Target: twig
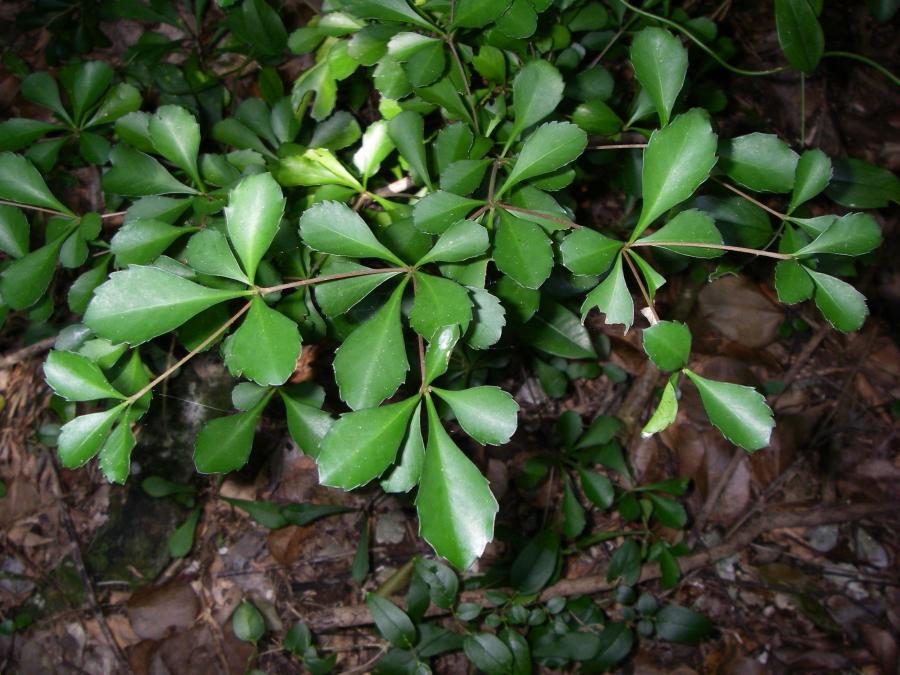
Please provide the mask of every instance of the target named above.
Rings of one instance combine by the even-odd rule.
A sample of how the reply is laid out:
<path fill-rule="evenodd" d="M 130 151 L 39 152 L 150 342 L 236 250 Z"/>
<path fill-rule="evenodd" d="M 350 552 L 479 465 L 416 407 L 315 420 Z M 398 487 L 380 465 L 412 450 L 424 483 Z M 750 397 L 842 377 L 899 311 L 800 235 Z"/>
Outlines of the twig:
<path fill-rule="evenodd" d="M 56 341 L 56 336 L 46 338 L 7 354 L 0 358 L 0 370 L 12 367 L 28 359 L 41 354 L 46 351 L 52 348 Z"/>

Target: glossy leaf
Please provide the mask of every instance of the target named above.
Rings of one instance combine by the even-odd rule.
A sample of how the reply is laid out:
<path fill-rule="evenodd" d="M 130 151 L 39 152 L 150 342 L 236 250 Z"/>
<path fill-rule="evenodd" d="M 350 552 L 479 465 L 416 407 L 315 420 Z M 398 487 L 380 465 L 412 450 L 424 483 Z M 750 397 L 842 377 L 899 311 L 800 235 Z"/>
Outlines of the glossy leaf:
<path fill-rule="evenodd" d="M 685 324 L 677 321 L 660 321 L 643 331 L 643 346 L 644 350 L 656 366 L 662 370 L 669 371 L 679 370 L 687 364 L 690 353 L 691 343 L 691 333 Z"/>
<path fill-rule="evenodd" d="M 0 205 L 0 250 L 15 258 L 21 258 L 28 253 L 30 233 L 29 223 L 20 209 L 6 205 Z"/>
<path fill-rule="evenodd" d="M 508 646 L 496 636 L 490 633 L 476 633 L 465 638 L 463 648 L 467 658 L 477 669 L 489 675 L 503 675 L 509 672 L 513 662 L 513 656 Z"/>
<path fill-rule="evenodd" d="M 792 191 L 799 159 L 798 155 L 783 141 L 774 135 L 757 132 L 738 137 L 724 142 L 720 145 L 720 166 L 725 174 L 743 186 L 755 191 L 764 192 L 786 193 Z"/>
<path fill-rule="evenodd" d="M 449 405 L 461 427 L 471 436 L 480 442 L 485 444 L 502 445 L 509 441 L 516 429 L 519 406 L 509 393 L 497 387 L 489 386 L 480 386 L 472 388 L 459 390 L 448 390 L 431 387 L 435 394 Z"/>
<path fill-rule="evenodd" d="M 388 122 L 388 133 L 391 140 L 398 150 L 400 154 L 409 164 L 417 176 L 423 180 L 430 190 L 434 188 L 428 169 L 425 152 L 424 131 L 424 121 L 418 113 L 411 111 L 404 111 Z"/>
<path fill-rule="evenodd" d="M 206 424 L 197 435 L 193 457 L 196 469 L 200 473 L 225 473 L 240 469 L 248 461 L 252 448 L 256 427 L 263 411 L 272 393 L 266 396 L 250 410 L 214 419 Z"/>
<path fill-rule="evenodd" d="M 459 0 L 456 4 L 451 26 L 461 28 L 481 28 L 494 21 L 506 10 L 510 0 L 494 0 L 488 3 L 481 0 Z"/>
<path fill-rule="evenodd" d="M 443 327 L 434 334 L 428 345 L 425 355 L 425 367 L 424 380 L 425 384 L 429 384 L 446 372 L 449 365 L 450 358 L 460 336 L 460 330 L 458 325 L 454 324 Z"/>
<path fill-rule="evenodd" d="M 4 151 L 0 156 L 0 198 L 11 201 L 44 208 L 68 214 L 73 214 L 71 210 L 61 203 L 50 191 L 41 175 L 29 161 L 23 156 Z"/>
<path fill-rule="evenodd" d="M 229 205 L 225 210 L 225 215 L 229 237 L 249 279 L 253 280 L 260 261 L 270 246 L 277 233 L 284 209 L 285 203 L 280 187 L 268 172 L 244 178 L 229 194 Z"/>
<path fill-rule="evenodd" d="M 811 276 L 815 286 L 814 298 L 816 305 L 831 325 L 843 332 L 849 332 L 857 330 L 862 326 L 868 313 L 865 297 L 849 284 L 832 276 L 806 268 L 807 273 Z"/>
<path fill-rule="evenodd" d="M 112 167 L 103 176 L 102 184 L 105 190 L 119 195 L 133 197 L 138 196 L 168 194 L 194 194 L 197 190 L 180 182 L 160 163 L 151 156 L 122 144 L 114 147 L 109 157 Z"/>
<path fill-rule="evenodd" d="M 57 443 L 57 450 L 62 466 L 66 468 L 76 468 L 85 464 L 99 452 L 113 425 L 119 420 L 126 408 L 126 404 L 122 403 L 106 411 L 81 415 L 68 422 L 61 427 Z"/>
<path fill-rule="evenodd" d="M 609 274 L 602 282 L 587 295 L 581 307 L 582 319 L 595 307 L 605 314 L 605 324 L 622 324 L 626 333 L 634 321 L 634 304 L 625 279 L 621 255 L 620 254 Z"/>
<path fill-rule="evenodd" d="M 611 481 L 605 476 L 596 472 L 579 468 L 579 475 L 581 482 L 582 489 L 586 497 L 597 507 L 603 509 L 607 509 L 611 507 L 615 498 L 615 491 Z"/>
<path fill-rule="evenodd" d="M 56 394 L 70 401 L 90 401 L 108 398 L 121 399 L 126 398 L 112 386 L 98 366 L 88 358 L 72 352 L 60 351 L 51 351 L 43 367 L 45 378 Z"/>
<path fill-rule="evenodd" d="M 415 205 L 413 211 L 414 224 L 420 231 L 432 234 L 440 234 L 447 230 L 450 226 L 464 219 L 472 212 L 484 204 L 481 200 L 472 199 L 444 191 L 439 190 L 428 194 Z"/>
<path fill-rule="evenodd" d="M 576 275 L 600 275 L 606 273 L 612 265 L 623 245 L 623 242 L 607 237 L 593 230 L 582 228 L 574 231 L 567 235 L 560 247 L 563 264 Z"/>
<path fill-rule="evenodd" d="M 760 393 L 752 387 L 717 381 L 704 378 L 685 368 L 684 372 L 698 389 L 705 410 L 712 424 L 717 427 L 728 440 L 746 450 L 751 451 L 757 450 L 768 445 L 772 429 L 774 425 L 773 414 Z"/>
<path fill-rule="evenodd" d="M 409 324 L 416 332 L 427 340 L 431 340 L 438 330 L 448 325 L 459 325 L 462 333 L 467 329 L 472 317 L 472 301 L 466 289 L 458 283 L 449 279 L 417 272 L 414 277 L 415 285 L 415 297 L 409 316 Z"/>
<path fill-rule="evenodd" d="M 597 356 L 589 335 L 577 316 L 560 304 L 546 301 L 540 311 L 520 329 L 520 335 L 526 342 L 539 349 L 555 356 L 573 359 L 591 359 Z"/>
<path fill-rule="evenodd" d="M 638 80 L 653 102 L 663 127 L 668 124 L 674 104 L 684 84 L 688 65 L 688 56 L 687 51 L 678 38 L 662 28 L 647 27 L 636 34 L 631 45 L 630 58 Z"/>
<path fill-rule="evenodd" d="M 487 230 L 482 226 L 472 221 L 461 220 L 444 231 L 430 251 L 418 261 L 418 266 L 431 262 L 458 262 L 475 257 L 483 253 L 489 247 L 489 240 Z"/>
<path fill-rule="evenodd" d="M 706 617 L 690 609 L 672 604 L 662 608 L 656 615 L 656 627 L 658 636 L 667 641 L 690 645 L 697 644 L 711 635 L 713 628 L 711 621 Z"/>
<path fill-rule="evenodd" d="M 539 288 L 550 275 L 553 265 L 553 254 L 550 241 L 544 230 L 534 223 L 511 216 L 503 211 L 500 218 L 500 224 L 494 239 L 493 258 L 498 269 L 523 287 L 534 289 Z"/>
<path fill-rule="evenodd" d="M 380 633 L 392 644 L 398 647 L 405 648 L 411 647 L 415 640 L 416 630 L 412 622 L 405 612 L 388 600 L 374 593 L 369 593 L 366 598 L 366 604 Z"/>
<path fill-rule="evenodd" d="M 858 256 L 866 254 L 879 246 L 882 240 L 880 227 L 871 215 L 862 213 L 851 213 L 836 219 L 832 224 L 810 243 L 796 251 L 795 255 L 799 257 L 821 254 L 827 254 L 851 256 Z"/>
<path fill-rule="evenodd" d="M 131 452 L 137 443 L 127 418 L 116 427 L 108 437 L 100 452 L 99 466 L 108 483 L 125 484 L 130 471 Z"/>
<path fill-rule="evenodd" d="M 584 530 L 586 523 L 585 511 L 573 489 L 568 478 L 564 482 L 564 489 L 562 507 L 563 525 L 562 523 L 563 534 L 570 539 L 574 539 Z"/>
<path fill-rule="evenodd" d="M 499 508 L 486 480 L 476 466 L 463 454 L 444 429 L 433 403 L 427 399 L 428 424 L 429 428 L 424 464 L 416 501 L 419 516 L 421 536 L 433 547 L 436 552 L 461 570 L 467 569 L 482 553 L 493 536 L 494 519 Z"/>
<path fill-rule="evenodd" d="M 724 250 L 699 246 L 683 246 L 671 245 L 675 242 L 681 242 L 693 244 L 712 244 L 721 246 L 723 242 L 722 237 L 711 218 L 705 212 L 695 209 L 691 209 L 681 212 L 652 234 L 641 238 L 639 243 L 649 243 L 686 256 L 701 258 L 712 258 L 719 257 L 724 254 Z"/>
<path fill-rule="evenodd" d="M 832 179 L 826 191 L 827 196 L 843 206 L 850 208 L 883 208 L 891 202 L 900 203 L 900 179 L 891 171 L 855 159 L 835 160 Z"/>
<path fill-rule="evenodd" d="M 216 230 L 206 229 L 193 235 L 188 242 L 185 252 L 185 259 L 192 268 L 200 273 L 223 277 L 249 284 L 249 280 L 241 268 L 225 236 Z"/>
<path fill-rule="evenodd" d="M 421 411 L 422 407 L 420 402 L 416 408 L 410 420 L 405 439 L 399 451 L 399 457 L 396 461 L 396 465 L 381 482 L 381 488 L 387 492 L 398 493 L 405 493 L 412 489 L 418 482 L 421 476 L 422 468 L 424 462 L 425 446 L 421 425 Z"/>
<path fill-rule="evenodd" d="M 805 151 L 799 158 L 796 167 L 794 183 L 788 213 L 793 212 L 797 207 L 818 195 L 828 186 L 832 176 L 832 164 L 830 158 L 817 148 Z"/>
<path fill-rule="evenodd" d="M 172 105 L 163 105 L 149 120 L 148 131 L 155 150 L 164 157 L 186 172 L 195 184 L 201 184 L 197 168 L 197 159 L 200 141 L 200 130 L 199 125 L 193 115 L 183 107 Z"/>
<path fill-rule="evenodd" d="M 510 582 L 519 592 L 526 595 L 539 592 L 550 582 L 557 570 L 560 558 L 560 541 L 559 534 L 553 529 L 543 529 L 538 534 L 528 541 L 516 557 L 510 569 Z"/>
<path fill-rule="evenodd" d="M 775 0 L 775 21 L 779 43 L 791 66 L 807 74 L 813 73 L 823 54 L 824 48 L 824 35 L 810 0 Z"/>
<path fill-rule="evenodd" d="M 363 219 L 343 203 L 330 201 L 316 204 L 306 211 L 300 219 L 300 234 L 306 244 L 312 248 L 330 254 L 362 258 L 379 258 L 401 266 L 404 262 L 379 242 Z"/>
<path fill-rule="evenodd" d="M 117 266 L 124 267 L 133 264 L 148 264 L 152 262 L 179 238 L 194 231 L 194 228 L 178 227 L 169 224 L 162 221 L 149 219 L 133 219 L 120 228 L 110 242 L 110 251 L 115 254 Z"/>
<path fill-rule="evenodd" d="M 22 149 L 30 145 L 52 131 L 61 129 L 59 125 L 26 118 L 12 118 L 0 123 L 0 150 L 5 151 Z"/>
<path fill-rule="evenodd" d="M 270 307 L 257 295 L 251 301 L 251 306 L 240 327 L 224 341 L 223 350 L 225 364 L 234 377 L 245 377 L 261 385 L 277 386 L 283 384 L 293 374 L 300 352 L 300 336 L 296 323 L 283 314 Z"/>
<path fill-rule="evenodd" d="M 334 421 L 330 414 L 322 410 L 316 405 L 310 405 L 308 401 L 300 399 L 280 389 L 280 394 L 285 406 L 288 428 L 291 437 L 303 453 L 312 457 L 316 458 L 320 452 L 322 441 L 332 426 Z"/>
<path fill-rule="evenodd" d="M 542 120 L 552 113 L 563 99 L 564 81 L 558 70 L 548 62 L 543 60 L 536 60 L 530 62 L 523 67 L 513 80 L 513 127 L 510 133 L 511 140 L 524 130 Z M 501 2 L 486 3 L 482 2 L 481 5 L 501 5 Z"/>
<path fill-rule="evenodd" d="M 324 485 L 350 490 L 365 484 L 381 475 L 394 461 L 407 430 L 410 419 L 418 402 L 417 396 L 398 403 L 346 413 L 335 422 L 322 442 L 321 450 L 317 458 L 320 482 Z"/>
<path fill-rule="evenodd" d="M 678 401 L 676 388 L 677 378 L 677 374 L 670 377 L 663 389 L 662 395 L 653 414 L 647 422 L 641 431 L 642 437 L 647 438 L 669 427 L 676 420 L 678 409 Z"/>
<path fill-rule="evenodd" d="M 66 237 L 60 237 L 55 241 L 47 244 L 10 263 L 0 274 L 0 291 L 4 303 L 13 309 L 24 309 L 34 304 L 43 297 L 52 280 L 56 266 L 57 256 Z"/>
<path fill-rule="evenodd" d="M 587 143 L 587 136 L 584 131 L 574 124 L 563 122 L 549 122 L 540 126 L 526 139 L 509 175 L 496 196 L 499 198 L 517 184 L 534 177 L 551 172 L 577 159 L 583 152 Z"/>

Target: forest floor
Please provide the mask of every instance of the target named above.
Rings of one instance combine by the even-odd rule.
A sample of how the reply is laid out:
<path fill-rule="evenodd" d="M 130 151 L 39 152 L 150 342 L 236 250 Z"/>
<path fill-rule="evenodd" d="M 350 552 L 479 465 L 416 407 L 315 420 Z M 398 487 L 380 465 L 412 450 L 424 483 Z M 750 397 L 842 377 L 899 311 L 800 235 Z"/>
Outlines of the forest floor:
<path fill-rule="evenodd" d="M 501 503 L 499 527 L 536 528 L 557 493 L 520 494 L 513 478 L 524 459 L 545 447 L 560 411 L 574 409 L 588 419 L 602 413 L 621 416 L 628 455 L 641 481 L 687 475 L 694 486 L 686 502 L 698 550 L 714 549 L 667 596 L 703 610 L 717 625 L 714 638 L 695 648 L 644 640 L 624 670 L 650 673 L 896 672 L 900 631 L 900 523 L 895 505 L 900 504 L 900 347 L 900 270 L 898 213 L 877 212 L 886 242 L 857 281 L 873 312 L 860 333 L 845 336 L 832 330 L 808 305 L 782 307 L 775 297 L 767 264 L 697 287 L 677 280 L 660 295 L 663 303 L 685 302 L 695 342 L 693 368 L 716 379 L 786 384 L 782 392 L 768 396 L 779 421 L 771 446 L 751 456 L 736 450 L 705 422 L 698 399 L 685 395 L 676 425 L 647 441 L 634 432 L 645 418 L 656 381 L 633 333 L 626 337 L 593 321 L 591 332 L 607 332 L 613 349 L 608 359 L 625 378 L 577 380 L 563 399 L 548 400 L 533 377 L 505 382 L 522 407 L 519 430 L 510 445 L 476 455 Z M 27 609 L 34 619 L 25 631 L 0 636 L 0 671 L 28 673 L 244 673 L 252 648 L 234 638 L 229 619 L 240 600 L 250 597 L 263 611 L 270 629 L 254 665 L 271 674 L 297 671 L 275 637 L 300 619 L 312 628 L 322 652 L 338 654 L 337 672 L 365 672 L 384 646 L 369 626 L 359 626 L 363 596 L 428 547 L 418 538 L 414 507 L 408 499 L 380 497 L 374 488 L 348 494 L 318 486 L 314 461 L 294 450 L 281 420 L 265 419 L 252 465 L 217 484 L 192 474 L 192 438 L 203 421 L 228 408 L 232 380 L 210 360 L 198 359 L 160 392 L 134 455 L 140 472 L 124 487 L 108 486 L 95 465 L 74 472 L 60 469 L 52 450 L 39 445 L 36 432 L 48 419 L 49 392 L 41 376 L 42 351 L 22 352 L 24 321 L 11 319 L 0 336 L 0 477 L 9 490 L 0 500 L 0 617 Z M 895 171 L 900 169 L 900 93 L 875 72 L 852 62 L 829 61 L 806 84 L 805 143 L 833 155 L 863 159 Z M 801 130 L 797 76 L 745 78 L 722 75 L 730 103 L 717 118 L 723 137 L 765 128 L 796 144 Z M 351 580 L 351 568 L 361 528 L 359 512 L 269 531 L 215 495 L 271 501 L 371 505 L 371 574 L 362 586 Z M 743 62 L 761 68 L 781 62 L 768 3 L 737 3 L 721 16 L 720 32 L 735 37 Z M 202 511 L 193 548 L 185 559 L 169 558 L 165 541 L 191 510 L 171 499 L 154 499 L 140 489 L 140 478 L 156 474 L 198 487 Z M 879 55 L 881 62 L 898 71 L 898 25 L 842 25 L 842 13 L 824 11 L 825 32 L 838 48 Z M 598 575 L 608 561 L 609 549 L 599 544 L 566 559 L 562 581 Z M 21 113 L 15 79 L 0 66 L 0 117 Z M 585 205 L 603 223 L 621 200 L 613 193 Z M 466 660 L 452 654 L 436 661 L 437 672 L 466 672 Z M 86 175 L 78 188 L 88 202 L 99 198 L 96 180 Z M 329 366 L 324 353 L 307 364 L 306 378 Z M 493 544 L 475 572 L 503 555 L 502 544 Z M 613 519 L 597 517 L 591 525 L 596 531 L 618 529 Z M 42 66 L 39 48 L 23 56 L 35 68 Z M 48 37 L 38 32 L 23 39 L 39 47 Z M 1 24 L 16 5 L 3 2 Z"/>

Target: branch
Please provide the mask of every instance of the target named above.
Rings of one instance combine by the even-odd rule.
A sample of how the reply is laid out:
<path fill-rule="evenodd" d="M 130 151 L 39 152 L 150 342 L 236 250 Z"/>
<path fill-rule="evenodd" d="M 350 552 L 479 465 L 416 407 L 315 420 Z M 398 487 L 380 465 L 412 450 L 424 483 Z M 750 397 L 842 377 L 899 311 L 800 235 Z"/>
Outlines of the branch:
<path fill-rule="evenodd" d="M 57 338 L 54 336 L 39 341 L 9 353 L 0 358 L 0 370 L 6 369 L 14 366 L 23 361 L 35 356 L 39 355 L 53 347 Z"/>

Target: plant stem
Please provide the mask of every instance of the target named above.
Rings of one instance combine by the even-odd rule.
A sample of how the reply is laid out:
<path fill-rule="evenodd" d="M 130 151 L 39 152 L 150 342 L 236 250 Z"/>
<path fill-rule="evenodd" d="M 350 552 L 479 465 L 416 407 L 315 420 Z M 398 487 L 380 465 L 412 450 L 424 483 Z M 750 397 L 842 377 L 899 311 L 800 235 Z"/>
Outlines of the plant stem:
<path fill-rule="evenodd" d="M 19 203 L 17 202 L 0 199 L 0 204 L 49 214 L 66 217 L 74 217 L 75 214 L 71 213 L 67 213 L 51 209 Z"/>
<path fill-rule="evenodd" d="M 465 70 L 451 35 L 448 35 L 446 40 L 451 52 L 454 61 L 458 69 L 463 82 L 467 99 L 472 112 L 472 117 L 473 125 L 477 134 L 481 134 L 479 126 L 477 110 L 474 99 Z"/>
<path fill-rule="evenodd" d="M 101 214 L 101 219 L 103 219 L 123 216 L 128 212 L 126 211 L 119 211 L 117 212 L 108 213 L 104 214 Z"/>
<path fill-rule="evenodd" d="M 555 222 L 568 228 L 579 229 L 584 226 L 564 218 L 553 216 L 549 214 L 541 212 L 514 206 L 502 202 L 497 204 L 499 207 L 509 211 L 525 214 Z"/>
<path fill-rule="evenodd" d="M 707 46 L 690 32 L 679 24 L 663 17 L 641 9 L 632 5 L 625 0 L 620 0 L 622 5 L 635 12 L 646 17 L 653 19 L 673 28 L 682 33 L 723 67 L 737 74 L 748 76 L 764 76 L 778 73 L 789 69 L 789 66 L 782 66 L 766 70 L 754 71 L 744 69 L 730 65 L 715 52 Z"/>
<path fill-rule="evenodd" d="M 793 260 L 794 256 L 790 254 L 785 254 L 771 251 L 735 246 L 719 244 L 700 243 L 671 241 L 639 241 L 629 244 L 631 248 L 644 246 L 655 247 L 680 248 L 704 248 L 749 254 L 773 258 L 781 260 Z"/>
<path fill-rule="evenodd" d="M 391 267 L 389 268 L 382 268 L 362 270 L 351 272 L 327 275 L 313 278 L 299 280 L 269 287 L 260 287 L 258 291 L 260 295 L 265 295 L 279 291 L 320 283 L 355 277 L 364 276 L 382 273 L 397 273 L 409 271 L 406 267 Z"/>
<path fill-rule="evenodd" d="M 133 404 L 172 374 L 176 370 L 182 366 L 203 350 L 232 325 L 251 308 L 251 302 L 247 302 L 243 307 L 197 346 L 136 393 L 127 398 L 125 402 L 129 405 Z"/>
<path fill-rule="evenodd" d="M 630 256 L 630 252 L 626 252 L 622 254 L 626 261 L 638 285 L 647 307 L 649 310 L 653 319 L 654 324 L 659 322 L 659 317 L 654 308 L 653 301 L 650 296 L 647 289 L 644 284 L 640 274 Z"/>
<path fill-rule="evenodd" d="M 717 178 L 713 178 L 724 187 L 737 194 L 746 200 L 762 209 L 783 221 L 789 218 L 788 216 L 771 208 L 739 189 L 729 184 L 724 182 Z"/>
<path fill-rule="evenodd" d="M 858 61 L 876 70 L 887 78 L 895 85 L 900 86 L 900 79 L 885 67 L 873 60 L 862 55 L 851 52 L 835 50 L 823 52 L 823 57 L 840 57 Z"/>

